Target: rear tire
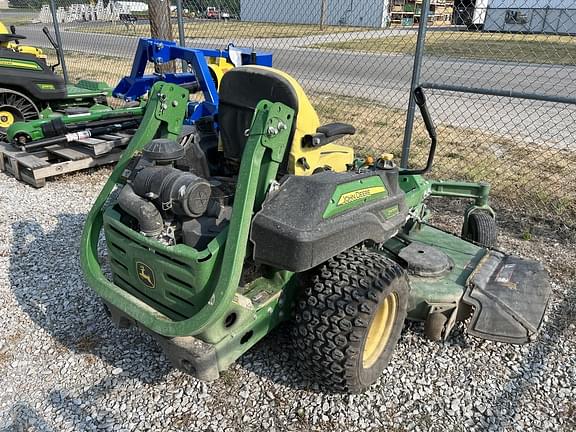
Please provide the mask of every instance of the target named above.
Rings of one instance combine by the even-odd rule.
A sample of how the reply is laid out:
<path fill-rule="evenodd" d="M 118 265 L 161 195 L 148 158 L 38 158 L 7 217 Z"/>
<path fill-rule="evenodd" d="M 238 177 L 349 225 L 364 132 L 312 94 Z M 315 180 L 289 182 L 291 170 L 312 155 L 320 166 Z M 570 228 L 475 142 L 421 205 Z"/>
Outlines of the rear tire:
<path fill-rule="evenodd" d="M 35 103 L 26 95 L 14 90 L 4 88 L 0 88 L 0 141 L 4 141 L 6 138 L 6 132 L 9 126 L 18 121 L 27 121 L 39 118 L 39 110 Z"/>
<path fill-rule="evenodd" d="M 310 372 L 325 387 L 331 390 L 356 393 L 364 390 L 376 381 L 389 362 L 401 333 L 406 316 L 409 288 L 406 275 L 399 265 L 377 253 L 365 251 L 359 248 L 353 248 L 342 253 L 323 264 L 313 273 L 310 281 L 303 291 L 296 308 L 295 323 L 292 333 L 296 354 Z"/>
<path fill-rule="evenodd" d="M 474 212 L 469 215 L 468 222 L 467 232 L 463 232 L 463 238 L 469 240 L 486 247 L 491 248 L 495 247 L 497 240 L 497 231 L 495 219 L 489 214 L 485 212 Z"/>

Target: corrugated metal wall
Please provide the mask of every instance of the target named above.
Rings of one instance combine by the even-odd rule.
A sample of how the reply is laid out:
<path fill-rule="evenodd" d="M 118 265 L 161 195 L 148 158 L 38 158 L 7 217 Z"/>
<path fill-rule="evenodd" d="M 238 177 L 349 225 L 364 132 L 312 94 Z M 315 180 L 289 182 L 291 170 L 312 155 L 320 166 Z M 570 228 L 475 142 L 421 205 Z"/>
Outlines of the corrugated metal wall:
<path fill-rule="evenodd" d="M 306 24 L 320 24 L 322 0 L 241 0 L 241 20 L 246 21 Z M 328 0 L 325 23 L 329 25 L 344 25 L 374 27 L 382 27 L 388 12 L 388 0 Z"/>
<path fill-rule="evenodd" d="M 490 7 L 487 11 L 484 26 L 484 30 L 489 31 L 507 31 L 529 33 L 543 33 L 572 34 L 576 35 L 576 6 L 572 9 L 564 9 L 544 8 L 540 9 L 532 8 L 501 8 L 497 9 Z M 525 22 L 517 23 L 511 22 L 506 18 L 510 11 L 521 13 L 525 18 Z"/>
<path fill-rule="evenodd" d="M 496 31 L 538 33 L 576 34 L 576 0 L 476 0 L 475 24 L 483 24 L 486 31 Z M 517 11 L 521 16 L 521 22 L 516 22 L 507 18 L 509 14 Z"/>

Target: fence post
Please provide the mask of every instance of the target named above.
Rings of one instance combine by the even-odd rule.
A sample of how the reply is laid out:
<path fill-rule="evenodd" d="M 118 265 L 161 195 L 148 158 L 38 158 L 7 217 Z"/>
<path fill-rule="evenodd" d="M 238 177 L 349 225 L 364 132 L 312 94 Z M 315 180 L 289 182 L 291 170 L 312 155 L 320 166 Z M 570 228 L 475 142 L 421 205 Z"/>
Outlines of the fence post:
<path fill-rule="evenodd" d="M 186 46 L 184 22 L 183 15 L 182 0 L 176 0 L 177 22 L 178 25 L 179 41 L 180 46 L 184 47 Z M 182 72 L 187 72 L 188 69 L 188 65 L 186 61 L 182 59 Z"/>
<path fill-rule="evenodd" d="M 430 0 L 423 0 L 417 39 L 411 83 L 408 108 L 404 136 L 401 160 L 401 167 L 407 168 L 410 151 L 416 107 L 414 96 L 414 89 L 419 85 L 422 65 L 427 27 L 430 5 Z"/>
<path fill-rule="evenodd" d="M 58 46 L 57 51 L 57 55 L 60 61 L 63 73 L 64 80 L 67 85 L 69 81 L 68 73 L 63 50 L 58 18 L 57 15 L 57 10 L 55 0 L 50 0 L 50 6 L 53 22 L 54 31 L 55 31 L 56 42 Z"/>
<path fill-rule="evenodd" d="M 327 0 L 321 0 L 320 20 L 320 30 L 323 31 L 324 29 L 327 12 Z"/>

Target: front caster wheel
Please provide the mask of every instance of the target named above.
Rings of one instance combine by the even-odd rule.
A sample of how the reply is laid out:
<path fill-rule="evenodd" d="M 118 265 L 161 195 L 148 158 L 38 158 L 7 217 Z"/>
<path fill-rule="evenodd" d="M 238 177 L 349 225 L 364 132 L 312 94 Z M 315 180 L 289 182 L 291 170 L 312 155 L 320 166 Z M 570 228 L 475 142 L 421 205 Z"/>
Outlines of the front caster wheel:
<path fill-rule="evenodd" d="M 311 281 L 304 289 L 296 307 L 295 324 L 292 332 L 296 354 L 310 372 L 327 388 L 338 391 L 361 392 L 375 382 L 389 362 L 401 333 L 406 316 L 409 287 L 404 271 L 394 262 L 377 253 L 365 251 L 359 248 L 353 248 L 331 259 L 321 266 L 312 274 Z"/>
<path fill-rule="evenodd" d="M 497 229 L 495 220 L 493 216 L 485 212 L 474 212 L 474 213 L 469 214 L 467 228 L 465 232 L 464 229 L 462 235 L 464 239 L 469 240 L 488 248 L 492 248 L 496 246 L 497 238 Z"/>

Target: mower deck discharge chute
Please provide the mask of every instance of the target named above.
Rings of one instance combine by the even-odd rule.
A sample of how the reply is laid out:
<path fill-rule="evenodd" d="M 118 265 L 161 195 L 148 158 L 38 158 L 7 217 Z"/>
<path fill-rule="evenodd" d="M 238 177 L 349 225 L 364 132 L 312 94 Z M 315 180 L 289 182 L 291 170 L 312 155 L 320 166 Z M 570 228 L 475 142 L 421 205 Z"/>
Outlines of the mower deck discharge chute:
<path fill-rule="evenodd" d="M 230 70 L 221 80 L 218 110 L 218 130 L 212 130 L 214 122 L 183 147 L 174 142 L 180 133 L 189 91 L 175 84 L 155 83 L 141 125 L 90 212 L 82 238 L 81 263 L 89 284 L 102 298 L 113 321 L 121 326 L 137 325 L 154 336 L 176 366 L 200 378 L 211 380 L 284 320 L 291 323 L 296 354 L 311 373 L 330 389 L 355 392 L 364 390 L 379 377 L 391 357 L 406 319 L 425 321 L 425 333 L 434 340 L 447 337 L 455 322 L 470 317 L 469 332 L 479 337 L 517 343 L 530 342 L 537 334 L 551 290 L 541 264 L 507 256 L 491 249 L 495 233 L 494 214 L 488 205 L 488 185 L 427 180 L 422 176 L 432 164 L 437 138 L 420 89 L 416 98 L 433 142 L 426 168 L 417 170 L 398 169 L 390 156 L 360 158 L 337 140 L 355 132 L 353 126 L 342 124 L 323 125 L 299 84 L 286 73 L 267 67 L 245 66 Z M 473 201 L 465 214 L 462 239 L 429 226 L 425 199 L 433 196 L 468 198 Z M 98 239 L 103 229 L 112 273 L 106 278 L 99 262 Z"/>

